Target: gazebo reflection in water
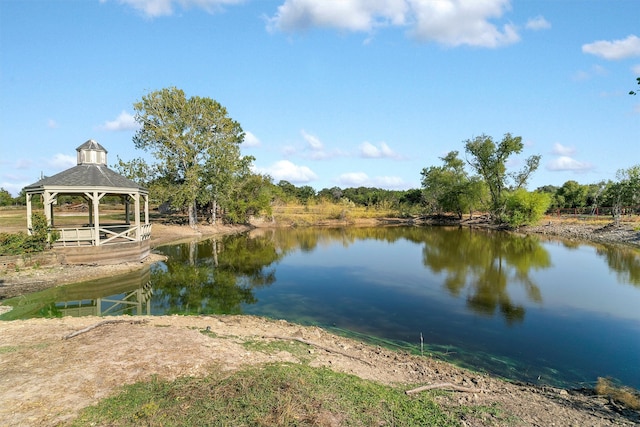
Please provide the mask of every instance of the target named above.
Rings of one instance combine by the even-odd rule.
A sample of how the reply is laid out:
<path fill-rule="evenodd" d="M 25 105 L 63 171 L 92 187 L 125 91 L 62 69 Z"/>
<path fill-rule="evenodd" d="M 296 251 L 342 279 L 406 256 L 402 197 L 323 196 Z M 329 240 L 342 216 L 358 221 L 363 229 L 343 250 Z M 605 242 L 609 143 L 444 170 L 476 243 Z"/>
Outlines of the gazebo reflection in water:
<path fill-rule="evenodd" d="M 75 317 L 88 316 L 138 315 L 151 315 L 151 306 L 150 301 L 153 291 L 150 281 L 141 287 L 123 294 L 100 297 L 94 299 L 73 301 L 55 302 L 55 311 L 63 316 L 71 316 Z"/>

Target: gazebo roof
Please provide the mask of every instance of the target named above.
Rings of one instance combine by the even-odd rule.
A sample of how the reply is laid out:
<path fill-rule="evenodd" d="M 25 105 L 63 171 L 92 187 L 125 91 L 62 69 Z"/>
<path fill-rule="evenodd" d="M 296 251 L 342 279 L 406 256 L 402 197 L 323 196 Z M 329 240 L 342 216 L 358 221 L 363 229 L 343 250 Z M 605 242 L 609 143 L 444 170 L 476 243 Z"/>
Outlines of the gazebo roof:
<path fill-rule="evenodd" d="M 113 171 L 105 166 L 90 164 L 85 164 L 76 166 L 52 176 L 45 178 L 24 188 L 26 192 L 32 192 L 37 191 L 46 187 L 76 187 L 80 188 L 95 187 L 103 187 L 141 190 L 145 193 L 146 189 L 142 187 L 133 181 Z"/>
<path fill-rule="evenodd" d="M 101 158 L 106 164 L 106 150 L 94 140 L 88 140 L 77 148 L 78 154 L 78 165 L 52 176 L 47 177 L 25 187 L 26 193 L 35 193 L 44 191 L 45 187 L 49 188 L 54 187 L 58 191 L 82 192 L 87 191 L 91 188 L 96 188 L 116 190 L 132 190 L 144 193 L 147 193 L 147 189 L 110 169 L 104 164 L 99 161 L 94 163 L 85 160 L 90 157 L 81 155 L 90 151 L 101 152 L 104 154 Z"/>

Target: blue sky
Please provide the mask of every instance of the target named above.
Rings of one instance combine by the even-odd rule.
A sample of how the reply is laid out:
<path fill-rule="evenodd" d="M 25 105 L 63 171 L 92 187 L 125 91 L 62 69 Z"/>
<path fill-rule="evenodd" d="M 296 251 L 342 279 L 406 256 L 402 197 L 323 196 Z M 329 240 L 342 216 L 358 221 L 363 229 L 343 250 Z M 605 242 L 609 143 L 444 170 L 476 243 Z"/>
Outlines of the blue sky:
<path fill-rule="evenodd" d="M 26 185 L 76 165 L 76 147 L 93 138 L 108 150 L 108 163 L 146 156 L 131 143 L 136 128 L 132 104 L 149 92 L 171 86 L 183 89 L 187 96 L 211 97 L 221 103 L 246 132 L 243 154 L 254 155 L 256 170 L 293 183 L 317 188 L 371 186 L 390 189 L 419 188 L 422 168 L 441 164 L 440 158 L 453 149 L 464 155 L 464 141 L 486 133 L 498 141 L 506 132 L 522 136 L 526 149 L 509 164 L 516 170 L 530 154 L 542 154 L 541 166 L 531 180 L 528 188 L 574 180 L 586 184 L 615 178 L 616 170 L 640 164 L 640 96 L 628 96 L 640 74 L 640 0 L 118 0 L 1 0 L 0 5 L 0 186 L 15 195 Z"/>

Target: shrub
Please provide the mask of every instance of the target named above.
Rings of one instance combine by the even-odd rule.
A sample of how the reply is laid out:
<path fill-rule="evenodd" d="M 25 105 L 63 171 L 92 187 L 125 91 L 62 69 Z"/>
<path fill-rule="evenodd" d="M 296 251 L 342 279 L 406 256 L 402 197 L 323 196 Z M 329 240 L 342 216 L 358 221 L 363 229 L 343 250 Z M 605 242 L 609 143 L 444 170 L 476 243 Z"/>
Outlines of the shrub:
<path fill-rule="evenodd" d="M 34 213 L 32 216 L 32 235 L 28 235 L 24 232 L 14 233 L 0 233 L 0 255 L 18 255 L 26 253 L 42 252 L 59 237 L 58 233 L 49 229 L 46 218 L 42 213 Z"/>
<path fill-rule="evenodd" d="M 551 203 L 551 197 L 549 194 L 540 192 L 529 192 L 523 189 L 518 189 L 508 194 L 506 197 L 505 221 L 510 225 L 514 227 L 518 227 L 523 225 L 535 223 L 541 219 Z"/>

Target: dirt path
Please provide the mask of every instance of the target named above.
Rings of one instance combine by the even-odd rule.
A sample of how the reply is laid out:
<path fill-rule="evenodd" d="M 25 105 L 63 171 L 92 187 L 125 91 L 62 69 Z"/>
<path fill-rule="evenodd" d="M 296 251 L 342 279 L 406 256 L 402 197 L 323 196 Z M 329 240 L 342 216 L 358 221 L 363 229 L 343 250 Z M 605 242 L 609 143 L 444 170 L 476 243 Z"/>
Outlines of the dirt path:
<path fill-rule="evenodd" d="M 443 406 L 496 404 L 513 417 L 511 422 L 493 418 L 488 413 L 482 419 L 466 417 L 460 421 L 465 426 L 505 425 L 528 426 L 600 426 L 640 424 L 640 412 L 622 409 L 614 402 L 582 392 L 515 384 L 464 370 L 432 358 L 405 355 L 332 335 L 320 329 L 248 316 L 222 316 L 206 317 L 167 316 L 159 317 L 108 318 L 125 321 L 100 326 L 70 339 L 62 339 L 73 332 L 103 322 L 104 318 L 87 317 L 0 322 L 0 426 L 54 426 L 72 419 L 80 409 L 114 393 L 121 385 L 148 379 L 153 375 L 170 379 L 186 375 L 203 375 L 214 365 L 230 370 L 253 364 L 280 361 L 300 362 L 300 356 L 282 351 L 274 354 L 249 350 L 242 344 L 248 341 L 269 341 L 276 337 L 291 337 L 313 343 L 304 357 L 314 366 L 324 366 L 388 384 L 401 384 L 408 389 L 425 384 L 446 383 L 482 390 L 477 392 L 451 392 L 435 397 Z M 22 289 L 20 284 L 39 283 L 46 287 L 140 268 L 140 264 L 94 267 L 56 267 L 4 274 L 1 278 L 5 288 Z M 638 246 L 640 233 L 631 226 L 606 230 L 601 226 L 563 234 L 563 224 L 549 225 L 524 231 L 583 240 L 596 233 L 605 241 Z M 185 227 L 154 225 L 154 246 L 178 240 L 239 231 L 231 228 L 200 230 L 198 234 Z M 571 225 L 564 230 L 572 230 L 577 226 Z M 212 333 L 202 333 L 208 327 Z"/>
<path fill-rule="evenodd" d="M 101 318 L 92 317 L 14 321 L 0 324 L 0 424 L 15 426 L 54 426 L 72 419 L 81 408 L 95 403 L 114 392 L 121 385 L 149 379 L 153 374 L 169 379 L 187 375 L 204 375 L 213 365 L 226 370 L 235 370 L 244 366 L 277 361 L 299 362 L 302 357 L 314 366 L 323 366 L 387 384 L 400 384 L 408 390 L 423 384 L 448 383 L 478 390 L 474 392 L 449 392 L 435 397 L 443 406 L 496 404 L 513 417 L 513 422 L 496 419 L 486 413 L 483 418 L 466 418 L 462 420 L 465 426 L 503 425 L 534 426 L 589 426 L 634 425 L 640 421 L 638 414 L 631 411 L 621 412 L 606 399 L 558 389 L 517 385 L 461 369 L 429 357 L 418 357 L 394 352 L 330 334 L 321 329 L 249 316 L 173 316 L 169 317 L 122 317 L 109 319 L 123 322 L 102 325 L 69 339 L 63 339 L 70 334 L 105 321 Z M 289 337 L 311 343 L 303 357 L 284 351 L 272 353 L 246 349 L 243 342 L 272 341 L 272 337 Z"/>

